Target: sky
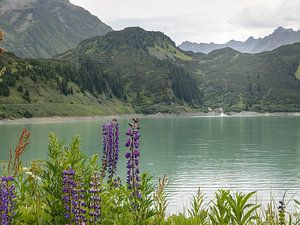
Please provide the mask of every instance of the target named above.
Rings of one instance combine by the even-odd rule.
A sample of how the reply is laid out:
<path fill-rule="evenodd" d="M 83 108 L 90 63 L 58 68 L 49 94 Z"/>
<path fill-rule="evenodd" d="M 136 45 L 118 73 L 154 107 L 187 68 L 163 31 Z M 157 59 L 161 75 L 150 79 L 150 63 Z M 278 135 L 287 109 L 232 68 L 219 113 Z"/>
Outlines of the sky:
<path fill-rule="evenodd" d="M 172 38 L 178 44 L 186 40 L 194 42 L 206 42 L 224 43 L 232 39 L 244 41 L 251 36 L 256 38 L 265 36 L 273 32 L 274 29 L 280 26 L 287 28 L 300 29 L 300 0 L 183 0 L 100 0 L 69 0 L 74 4 L 81 6 L 89 11 L 115 30 L 120 30 L 126 27 L 133 26 L 139 26 L 147 30 L 156 31 L 161 31 Z"/>

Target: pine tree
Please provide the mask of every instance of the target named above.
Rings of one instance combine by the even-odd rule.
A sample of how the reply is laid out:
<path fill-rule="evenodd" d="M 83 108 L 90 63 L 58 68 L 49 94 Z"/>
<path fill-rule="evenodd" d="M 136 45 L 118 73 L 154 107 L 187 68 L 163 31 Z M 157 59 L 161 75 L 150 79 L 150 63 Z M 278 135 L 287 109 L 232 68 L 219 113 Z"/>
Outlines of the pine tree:
<path fill-rule="evenodd" d="M 1 29 L 0 31 L 0 54 L 4 52 L 4 50 L 5 49 L 1 48 L 1 43 L 4 38 L 4 33 Z M 0 83 L 3 81 L 2 78 L 5 72 L 6 68 L 4 67 L 0 69 Z"/>

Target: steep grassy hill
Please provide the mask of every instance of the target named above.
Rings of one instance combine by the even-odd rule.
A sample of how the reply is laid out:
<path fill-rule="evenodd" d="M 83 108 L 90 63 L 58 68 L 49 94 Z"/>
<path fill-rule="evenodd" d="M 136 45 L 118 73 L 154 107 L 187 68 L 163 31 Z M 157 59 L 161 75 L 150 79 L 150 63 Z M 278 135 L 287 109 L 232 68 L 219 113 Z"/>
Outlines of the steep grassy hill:
<path fill-rule="evenodd" d="M 0 29 L 5 30 L 6 36 L 3 45 L 8 51 L 13 52 L 18 56 L 22 57 L 47 58 L 64 52 L 69 49 L 73 48 L 81 41 L 87 38 L 99 35 L 103 35 L 112 29 L 109 26 L 101 22 L 97 17 L 92 15 L 86 10 L 72 4 L 67 0 L 1 0 L 0 7 Z"/>

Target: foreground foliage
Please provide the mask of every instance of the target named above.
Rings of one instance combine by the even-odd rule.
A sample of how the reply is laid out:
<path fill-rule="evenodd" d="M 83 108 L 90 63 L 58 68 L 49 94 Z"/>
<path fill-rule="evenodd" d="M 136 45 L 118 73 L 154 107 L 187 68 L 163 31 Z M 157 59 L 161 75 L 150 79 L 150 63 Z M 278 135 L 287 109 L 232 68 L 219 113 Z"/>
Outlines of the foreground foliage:
<path fill-rule="evenodd" d="M 255 191 L 247 194 L 239 193 L 234 193 L 228 190 L 217 190 L 214 199 L 208 200 L 200 189 L 191 200 L 190 207 L 186 212 L 175 215 L 168 215 L 167 211 L 168 201 L 168 195 L 166 191 L 169 181 L 166 176 L 160 179 L 157 186 L 153 184 L 153 178 L 146 173 L 140 174 L 140 166 L 139 158 L 140 154 L 139 143 L 140 134 L 138 120 L 134 118 L 126 132 L 128 139 L 125 145 L 129 149 L 125 154 L 119 149 L 119 126 L 116 120 L 103 125 L 102 129 L 103 135 L 103 152 L 100 166 L 98 155 L 88 156 L 80 150 L 80 137 L 75 137 L 67 146 L 52 133 L 49 134 L 48 159 L 40 161 L 33 161 L 29 167 L 23 167 L 20 157 L 29 143 L 30 133 L 24 128 L 13 155 L 11 150 L 11 158 L 8 163 L 3 165 L 3 174 L 0 186 L 0 224 L 48 224 L 55 225 L 68 224 L 143 225 L 196 225 L 200 224 L 207 225 L 225 225 L 229 224 L 236 225 L 259 224 L 274 225 L 299 224 L 300 218 L 297 212 L 293 214 L 286 212 L 284 200 L 280 201 L 278 207 L 274 202 L 270 202 L 265 210 L 253 198 Z M 127 158 L 127 180 L 123 183 L 117 172 L 117 165 L 119 157 L 119 152 Z M 295 200 L 296 210 L 300 203 Z"/>

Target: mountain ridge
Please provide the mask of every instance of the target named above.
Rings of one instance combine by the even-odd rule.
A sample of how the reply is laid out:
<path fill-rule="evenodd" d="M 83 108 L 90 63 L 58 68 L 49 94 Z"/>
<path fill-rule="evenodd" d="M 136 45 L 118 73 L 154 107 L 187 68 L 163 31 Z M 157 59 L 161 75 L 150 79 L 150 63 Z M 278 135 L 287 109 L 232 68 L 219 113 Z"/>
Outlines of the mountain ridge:
<path fill-rule="evenodd" d="M 180 44 L 178 47 L 185 51 L 199 52 L 206 53 L 206 54 L 214 50 L 223 48 L 230 47 L 240 52 L 245 53 L 258 53 L 266 51 L 270 51 L 275 49 L 283 45 L 291 44 L 295 43 L 300 42 L 300 30 L 296 31 L 290 28 L 285 28 L 281 27 L 276 28 L 272 33 L 262 38 L 257 38 L 257 39 L 252 36 L 250 36 L 247 40 L 243 41 L 239 41 L 231 40 L 223 44 L 217 44 L 212 42 L 210 43 L 199 43 L 186 41 Z"/>
<path fill-rule="evenodd" d="M 13 52 L 20 57 L 43 58 L 48 58 L 64 52 L 69 49 L 73 48 L 81 41 L 87 38 L 99 35 L 103 35 L 113 29 L 104 23 L 99 19 L 81 7 L 72 4 L 67 0 L 4 0 L 0 7 L 0 29 L 4 29 L 6 36 L 3 45 L 7 50 Z"/>

